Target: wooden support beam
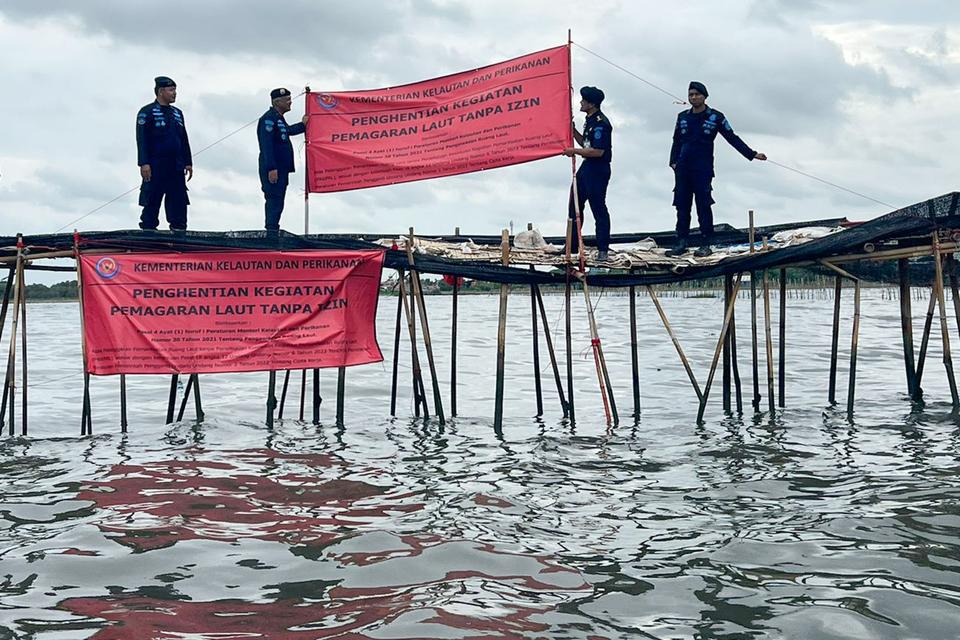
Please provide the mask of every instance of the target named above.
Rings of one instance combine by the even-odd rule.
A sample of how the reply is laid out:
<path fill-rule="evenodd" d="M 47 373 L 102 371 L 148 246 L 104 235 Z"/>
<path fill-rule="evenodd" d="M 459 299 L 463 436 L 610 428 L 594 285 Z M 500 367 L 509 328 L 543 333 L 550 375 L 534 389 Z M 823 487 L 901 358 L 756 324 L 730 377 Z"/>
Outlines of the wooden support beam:
<path fill-rule="evenodd" d="M 568 404 L 564 392 L 554 347 L 552 339 L 548 320 L 541 294 L 538 285 L 533 285 L 533 289 L 539 310 L 546 343 L 559 399 L 564 418 L 568 417 Z"/>
<path fill-rule="evenodd" d="M 674 332 L 655 292 L 652 286 L 646 285 L 647 292 L 655 306 L 667 332 L 678 354 L 682 364 L 695 391 L 698 401 L 702 401 L 703 396 L 702 392 L 687 358 Z"/>
<path fill-rule="evenodd" d="M 498 431 L 502 429 L 503 415 L 504 386 L 505 370 L 505 346 L 507 309 L 509 290 L 509 285 L 503 283 L 500 287 L 497 342 L 495 403 L 494 418 L 494 428 Z M 505 266 L 509 265 L 510 246 L 509 241 L 509 233 L 507 229 L 503 229 L 501 233 L 501 241 L 502 263 Z"/>
<path fill-rule="evenodd" d="M 725 312 L 720 334 L 711 364 L 709 374 L 700 399 L 697 418 L 698 423 L 702 421 L 714 376 L 721 353 L 726 342 L 729 329 L 733 315 L 733 310 L 739 290 L 742 274 L 738 274 L 736 281 L 733 286 L 732 294 L 725 307 Z"/>

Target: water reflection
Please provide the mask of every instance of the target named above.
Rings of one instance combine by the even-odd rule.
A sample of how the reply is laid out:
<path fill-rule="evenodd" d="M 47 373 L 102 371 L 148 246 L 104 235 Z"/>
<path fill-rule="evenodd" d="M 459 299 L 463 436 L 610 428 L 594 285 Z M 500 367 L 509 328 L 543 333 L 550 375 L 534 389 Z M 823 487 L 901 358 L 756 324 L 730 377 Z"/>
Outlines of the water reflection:
<path fill-rule="evenodd" d="M 770 413 L 723 414 L 717 392 L 699 425 L 689 385 L 653 313 L 640 312 L 643 418 L 607 428 L 590 359 L 575 362 L 578 421 L 572 425 L 545 396 L 545 416 L 530 420 L 533 385 L 525 357 L 531 335 L 524 305 L 511 310 L 506 418 L 500 434 L 492 428 L 492 315 L 484 299 L 463 298 L 459 417 L 442 426 L 434 420 L 383 419 L 389 406 L 388 373 L 374 367 L 348 370 L 347 420 L 336 426 L 326 404 L 320 426 L 288 419 L 262 426 L 265 375 L 210 376 L 204 382 L 205 422 L 162 425 L 168 382 L 139 376 L 128 379 L 131 431 L 117 434 L 116 385 L 96 379 L 93 386 L 96 437 L 77 439 L 79 395 L 64 387 L 54 401 L 31 409 L 35 438 L 0 440 L 0 637 L 67 638 L 243 637 L 284 638 L 881 638 L 952 638 L 960 624 L 960 516 L 960 428 L 939 370 L 927 368 L 925 404 L 910 404 L 903 395 L 903 363 L 889 346 L 889 320 L 866 313 L 870 292 L 865 292 L 858 398 L 855 415 L 827 404 L 823 337 L 831 319 L 815 307 L 791 309 L 787 408 Z M 720 317 L 716 300 L 663 300 L 675 329 L 698 372 L 711 360 L 715 337 L 703 333 L 705 318 Z M 631 362 L 621 348 L 626 298 L 607 295 L 599 317 L 621 410 L 628 413 Z M 46 305 L 36 311 L 33 358 L 38 382 L 63 375 L 56 346 L 73 328 L 71 317 Z M 437 354 L 444 339 L 444 305 L 430 305 Z M 546 297 L 553 318 L 563 299 Z"/>

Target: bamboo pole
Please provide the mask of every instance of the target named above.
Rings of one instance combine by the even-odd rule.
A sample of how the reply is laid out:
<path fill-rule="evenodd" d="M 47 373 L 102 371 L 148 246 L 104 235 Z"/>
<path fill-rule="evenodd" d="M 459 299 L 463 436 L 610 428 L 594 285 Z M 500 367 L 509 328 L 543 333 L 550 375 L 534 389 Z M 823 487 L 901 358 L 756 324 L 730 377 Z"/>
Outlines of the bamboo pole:
<path fill-rule="evenodd" d="M 724 412 L 731 413 L 731 367 L 729 330 L 723 343 L 722 354 L 722 404 Z M 727 309 L 732 299 L 733 279 L 733 274 L 725 274 L 724 279 L 724 309 Z"/>
<path fill-rule="evenodd" d="M 27 291 L 25 281 L 24 266 L 21 261 L 20 270 L 20 275 L 18 279 L 18 285 L 21 290 L 21 304 L 22 314 L 21 341 L 22 361 L 21 386 L 22 399 L 21 402 L 21 435 L 26 436 L 28 432 L 28 363 L 27 340 Z"/>
<path fill-rule="evenodd" d="M 646 285 L 647 292 L 653 302 L 678 354 L 686 372 L 697 395 L 698 401 L 702 400 L 703 395 L 692 369 L 674 332 L 655 292 L 652 286 Z"/>
<path fill-rule="evenodd" d="M 282 386 L 282 387 L 277 419 L 282 421 L 290 378 L 291 376 L 291 369 L 286 369 Z"/>
<path fill-rule="evenodd" d="M 177 389 L 179 374 L 175 373 L 171 375 L 171 382 L 168 397 L 168 402 L 166 420 L 166 424 L 171 424 L 174 420 L 174 413 L 176 405 Z"/>
<path fill-rule="evenodd" d="M 460 283 L 460 279 L 454 274 L 454 279 L 452 296 L 451 341 L 450 393 L 451 417 L 456 417 L 458 413 L 457 404 L 457 352 L 458 338 L 457 334 L 458 328 L 458 303 Z M 457 235 L 459 235 L 459 227 L 457 227 Z"/>
<path fill-rule="evenodd" d="M 184 416 L 187 403 L 194 385 L 194 377 L 192 373 L 188 377 L 188 381 L 186 385 L 183 398 L 182 398 L 176 420 L 178 422 L 182 421 Z"/>
<path fill-rule="evenodd" d="M 851 340 L 850 363 L 850 369 L 848 381 L 847 406 L 848 415 L 852 417 L 854 404 L 857 363 L 858 342 L 860 319 L 860 296 L 861 286 L 860 279 L 828 261 L 824 260 L 820 263 L 838 274 L 838 285 L 837 298 L 839 294 L 839 279 L 845 277 L 854 282 L 854 310 Z M 835 318 L 834 347 L 838 338 L 839 309 L 835 301 Z M 835 376 L 835 365 L 836 359 L 834 358 L 832 372 Z"/>
<path fill-rule="evenodd" d="M 400 285 L 400 295 L 403 302 L 403 306 L 404 316 L 406 320 L 411 346 L 412 369 L 414 398 L 415 416 L 419 418 L 420 412 L 419 407 L 422 401 L 424 414 L 424 418 L 428 418 L 427 405 L 420 393 L 422 386 L 422 381 L 418 349 L 417 348 L 415 322 L 410 309 L 403 278 L 401 278 Z"/>
<path fill-rule="evenodd" d="M 5 414 L 5 409 L 9 407 L 8 427 L 10 436 L 15 435 L 15 405 L 16 351 L 18 324 L 20 309 L 22 289 L 21 285 L 23 272 L 22 267 L 23 246 L 22 235 L 17 235 L 17 254 L 18 258 L 14 270 L 16 280 L 13 291 L 13 310 L 9 343 L 8 359 L 3 400 L 3 407 L 0 407 L 0 415 Z"/>
<path fill-rule="evenodd" d="M 603 357 L 602 346 L 594 314 L 592 301 L 590 297 L 588 285 L 585 276 L 580 278 L 581 286 L 584 296 L 591 338 L 591 344 L 605 416 L 607 424 L 618 424 L 618 416 L 612 390 L 607 374 L 605 362 Z"/>
<path fill-rule="evenodd" d="M 345 381 L 346 367 L 339 367 L 338 370 L 337 395 L 337 402 L 336 423 L 339 427 L 344 425 L 345 401 Z"/>
<path fill-rule="evenodd" d="M 299 420 L 303 422 L 305 414 L 306 392 L 307 369 L 301 369 L 301 380 L 299 404 Z"/>
<path fill-rule="evenodd" d="M 571 317 L 571 269 L 569 265 L 570 261 L 570 241 L 573 225 L 573 221 L 568 218 L 567 225 L 567 261 L 565 289 L 565 336 L 566 358 L 567 388 L 567 398 L 569 413 L 569 418 L 571 423 L 575 422 L 575 404 L 573 374 L 572 336 Z"/>
<path fill-rule="evenodd" d="M 276 372 L 272 370 L 268 372 L 268 394 L 266 404 L 266 423 L 267 427 L 272 427 L 274 422 L 274 413 L 276 406 L 276 399 L 275 395 L 276 389 Z M 192 382 L 192 375 L 191 377 L 191 384 Z"/>
<path fill-rule="evenodd" d="M 936 303 L 936 296 L 932 287 L 929 300 L 927 312 L 922 333 L 920 350 L 918 356 L 916 371 L 916 377 L 913 400 L 918 401 L 922 399 L 922 381 L 925 365 L 926 355 L 929 343 Z"/>
<path fill-rule="evenodd" d="M 775 402 L 774 377 L 772 339 L 771 307 L 768 277 L 768 270 L 764 269 L 762 278 L 764 305 L 764 326 L 767 384 L 768 407 L 771 417 L 775 414 L 776 407 Z M 763 237 L 763 245 L 765 252 L 768 248 L 767 237 Z"/>
<path fill-rule="evenodd" d="M 533 374 L 535 386 L 536 406 L 537 410 L 536 416 L 543 416 L 543 410 L 542 385 L 540 374 L 539 336 L 535 284 L 530 284 L 531 317 L 532 339 L 533 370 Z M 530 264 L 529 271 L 535 271 L 535 267 Z M 532 230 L 533 225 L 528 222 L 528 230 Z"/>
<path fill-rule="evenodd" d="M 752 376 L 753 394 L 752 405 L 755 411 L 759 411 L 759 407 L 761 399 L 759 389 L 758 347 L 757 324 L 757 307 L 756 300 L 757 296 L 756 279 L 756 272 L 751 270 L 751 329 L 752 361 Z M 748 211 L 749 225 L 749 254 L 755 254 L 755 236 L 754 213 L 753 209 Z"/>
<path fill-rule="evenodd" d="M 494 428 L 498 431 L 502 429 L 505 367 L 505 352 L 506 320 L 509 289 L 509 285 L 503 283 L 500 287 L 500 293 L 497 340 L 496 371 L 495 406 L 494 419 Z M 506 267 L 509 263 L 510 246 L 509 241 L 509 233 L 507 229 L 503 229 L 501 233 L 501 241 L 502 263 Z"/>
<path fill-rule="evenodd" d="M 835 279 L 834 307 L 832 331 L 831 353 L 829 379 L 828 400 L 831 404 L 836 404 L 836 380 L 838 361 L 838 353 L 840 322 L 840 307 L 842 288 L 842 277 L 838 274 Z"/>
<path fill-rule="evenodd" d="M 736 281 L 733 285 L 732 295 L 726 305 L 725 312 L 720 334 L 711 364 L 709 374 L 703 390 L 703 394 L 700 399 L 697 417 L 697 423 L 702 422 L 710 390 L 714 377 L 718 362 L 726 342 L 736 300 L 736 296 L 739 292 L 740 285 L 742 274 L 738 274 Z"/>
<path fill-rule="evenodd" d="M 786 327 L 787 273 L 786 268 L 781 268 L 780 275 L 779 322 L 778 324 L 779 338 L 778 346 L 779 354 L 779 363 L 778 371 L 779 375 L 778 396 L 778 404 L 780 408 L 785 408 L 785 383 L 786 361 Z"/>
<path fill-rule="evenodd" d="M 639 419 L 641 412 L 641 403 L 639 373 L 636 303 L 636 286 L 629 286 L 630 331 L 631 361 L 633 404 L 634 408 L 633 412 L 633 416 L 635 420 Z"/>
<path fill-rule="evenodd" d="M 390 410 L 390 415 L 395 417 L 397 400 L 399 355 L 402 313 L 403 313 L 403 298 L 402 289 L 399 285 L 405 277 L 402 270 L 398 270 L 398 288 L 397 293 L 398 297 L 398 301 L 395 324 L 394 339 L 394 345 L 392 361 L 391 393 Z"/>
<path fill-rule="evenodd" d="M 127 415 L 126 377 L 126 374 L 120 374 L 120 419 L 121 433 L 127 433 L 128 424 Z"/>
<path fill-rule="evenodd" d="M 201 394 L 200 389 L 199 374 L 193 374 L 194 384 L 194 399 L 196 418 L 198 423 L 204 421 L 205 415 L 202 409 Z"/>
<path fill-rule="evenodd" d="M 320 408 L 322 401 L 320 390 L 321 383 L 320 380 L 320 368 L 313 368 L 312 385 L 312 424 L 319 425 L 320 421 Z"/>
<path fill-rule="evenodd" d="M 20 282 L 22 274 L 22 268 L 23 245 L 22 236 L 17 235 L 17 254 L 18 258 L 12 271 L 12 276 L 15 280 L 13 291 L 13 308 L 7 365 L 2 403 L 0 410 L 0 422 L 5 414 L 9 405 L 9 416 L 8 420 L 9 436 L 13 436 L 15 432 L 14 418 L 15 414 L 15 361 L 18 321 L 20 314 L 19 304 L 21 291 Z"/>
<path fill-rule="evenodd" d="M 732 374 L 734 385 L 736 403 L 736 407 L 738 414 L 742 414 L 743 410 L 742 395 L 742 388 L 737 355 L 736 324 L 736 303 L 734 305 L 731 316 L 731 320 L 728 337 L 730 348 L 730 355 Z M 742 273 L 737 276 L 743 277 Z M 736 300 L 736 295 L 733 299 Z"/>
<path fill-rule="evenodd" d="M 943 272 L 939 247 L 939 239 L 937 231 L 932 233 L 933 239 L 937 300 L 938 298 L 942 345 L 942 356 L 954 408 L 960 406 L 960 398 L 954 373 L 950 343 L 945 300 Z"/>
<path fill-rule="evenodd" d="M 445 420 L 439 383 L 439 379 L 433 355 L 432 342 L 429 327 L 425 300 L 418 271 L 416 271 L 412 247 L 414 235 L 414 228 L 410 226 L 409 231 L 410 241 L 407 245 L 407 253 L 414 293 L 419 314 L 422 333 L 431 379 L 435 413 L 440 424 L 445 424 Z"/>
<path fill-rule="evenodd" d="M 912 398 L 915 392 L 916 384 L 916 367 L 914 357 L 913 330 L 912 325 L 911 290 L 908 258 L 900 258 L 898 264 L 901 327 L 904 355 L 904 360 L 907 388 L 908 393 Z M 955 293 L 954 300 L 955 305 L 960 304 Z M 958 322 L 960 322 L 960 309 L 958 309 Z M 953 284 L 955 288 L 956 283 L 954 278 Z"/>
<path fill-rule="evenodd" d="M 541 294 L 538 286 L 533 284 L 533 289 L 537 302 L 541 318 L 546 343 L 560 403 L 564 417 L 568 417 L 569 410 L 567 401 L 565 397 L 557 360 L 551 335 L 547 316 Z"/>

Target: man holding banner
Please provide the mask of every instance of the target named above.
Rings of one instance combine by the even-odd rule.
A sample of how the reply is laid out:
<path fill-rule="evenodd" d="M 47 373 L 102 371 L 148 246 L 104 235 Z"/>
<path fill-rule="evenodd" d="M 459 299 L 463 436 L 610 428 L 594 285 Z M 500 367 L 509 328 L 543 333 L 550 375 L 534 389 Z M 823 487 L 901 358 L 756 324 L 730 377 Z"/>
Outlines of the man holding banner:
<path fill-rule="evenodd" d="M 259 149 L 259 175 L 265 199 L 265 227 L 268 232 L 279 232 L 279 222 L 284 206 L 285 195 L 289 180 L 289 174 L 295 171 L 293 149 L 290 136 L 304 133 L 308 116 L 304 115 L 301 123 L 287 125 L 283 114 L 291 110 L 292 98 L 290 92 L 284 88 L 277 88 L 270 93 L 272 105 L 259 119 L 257 130 Z"/>
<path fill-rule="evenodd" d="M 583 133 L 578 132 L 574 126 L 573 137 L 582 148 L 571 147 L 564 149 L 563 154 L 572 157 L 579 154 L 584 159 L 576 175 L 576 190 L 571 189 L 569 212 L 570 218 L 576 220 L 578 212 L 582 216 L 585 203 L 589 202 L 596 224 L 596 236 L 598 251 L 597 261 L 604 261 L 608 259 L 610 235 L 610 217 L 605 201 L 606 193 L 611 174 L 612 146 L 612 126 L 607 117 L 599 110 L 605 95 L 600 89 L 590 86 L 580 88 L 580 111 L 587 115 Z M 579 251 L 579 237 L 574 233 L 571 242 L 571 252 Z"/>

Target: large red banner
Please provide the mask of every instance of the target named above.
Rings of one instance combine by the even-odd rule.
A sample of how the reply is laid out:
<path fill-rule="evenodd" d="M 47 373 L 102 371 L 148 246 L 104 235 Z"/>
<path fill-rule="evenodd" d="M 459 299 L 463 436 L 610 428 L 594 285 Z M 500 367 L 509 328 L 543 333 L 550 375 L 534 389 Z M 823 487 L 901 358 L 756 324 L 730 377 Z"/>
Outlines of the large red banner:
<path fill-rule="evenodd" d="M 311 192 L 336 192 L 471 172 L 535 160 L 560 154 L 564 148 L 572 146 L 569 47 L 561 46 L 470 71 L 398 87 L 352 92 L 308 93 L 306 111 L 310 116 L 307 126 L 308 187 Z"/>
<path fill-rule="evenodd" d="M 235 372 L 349 366 L 383 360 L 375 338 L 375 318 L 384 253 L 380 251 L 323 251 L 284 252 L 243 251 L 173 254 L 81 255 L 82 300 L 87 371 L 96 375 Z"/>

